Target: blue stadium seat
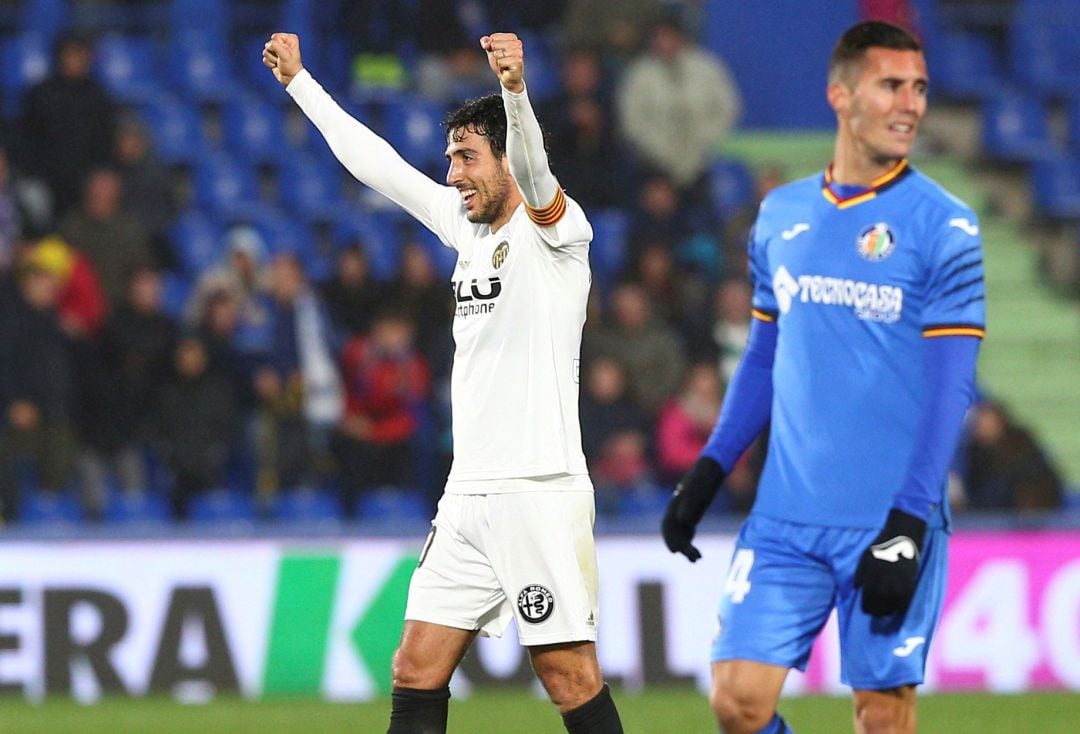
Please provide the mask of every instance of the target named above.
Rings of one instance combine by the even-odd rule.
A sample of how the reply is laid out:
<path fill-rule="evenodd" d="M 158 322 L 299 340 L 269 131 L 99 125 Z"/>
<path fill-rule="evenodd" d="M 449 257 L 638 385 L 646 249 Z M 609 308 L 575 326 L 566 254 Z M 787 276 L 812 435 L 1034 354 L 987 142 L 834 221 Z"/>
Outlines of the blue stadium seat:
<path fill-rule="evenodd" d="M 287 193 L 288 206 L 309 221 L 330 221 L 339 215 L 346 205 L 343 198 L 342 176 L 343 172 L 339 164 L 326 162 L 323 158 L 297 153 L 279 155 L 277 171 L 278 190 Z"/>
<path fill-rule="evenodd" d="M 410 228 L 409 237 L 419 242 L 429 254 L 439 277 L 446 280 L 451 277 L 457 262 L 457 250 L 444 245 L 435 234 L 422 225 L 410 221 L 406 226 Z"/>
<path fill-rule="evenodd" d="M 756 196 L 755 175 L 743 161 L 732 159 L 719 159 L 711 164 L 709 171 L 709 179 L 710 193 L 715 211 L 721 218 L 727 218 L 747 206 L 753 205 Z"/>
<path fill-rule="evenodd" d="M 220 259 L 224 231 L 221 225 L 213 218 L 198 210 L 190 210 L 179 216 L 170 231 L 170 240 L 173 251 L 188 278 L 194 278 L 216 263 Z"/>
<path fill-rule="evenodd" d="M 357 500 L 355 508 L 357 517 L 364 521 L 388 522 L 395 521 L 410 522 L 431 520 L 433 509 L 430 502 L 423 492 L 417 489 L 398 487 L 381 487 L 362 493 Z"/>
<path fill-rule="evenodd" d="M 335 221 L 332 230 L 332 239 L 336 247 L 344 247 L 355 241 L 360 241 L 368 258 L 371 274 L 376 280 L 390 280 L 397 274 L 400 264 L 400 243 L 394 218 L 387 214 L 361 212 L 354 209 L 349 209 L 342 212 Z"/>
<path fill-rule="evenodd" d="M 336 521 L 342 518 L 342 508 L 339 499 L 329 490 L 306 487 L 298 487 L 284 490 L 277 497 L 273 511 L 273 517 L 278 520 L 292 522 L 327 521 Z"/>
<path fill-rule="evenodd" d="M 67 0 L 70 7 L 70 27 L 86 29 L 107 29 L 122 32 L 148 33 L 156 32 L 168 27 L 168 9 L 164 3 L 156 2 L 82 2 Z"/>
<path fill-rule="evenodd" d="M 623 517 L 659 517 L 664 511 L 672 492 L 657 485 L 650 485 L 620 490 L 616 501 L 616 513 Z"/>
<path fill-rule="evenodd" d="M 121 491 L 111 492 L 106 502 L 104 510 L 104 520 L 109 523 L 123 524 L 146 523 L 159 523 L 169 521 L 171 517 L 171 510 L 165 498 L 159 494 L 148 492 L 132 495 Z"/>
<path fill-rule="evenodd" d="M 162 160 L 169 164 L 190 164 L 202 156 L 208 146 L 204 137 L 200 118 L 196 109 L 172 95 L 162 94 L 151 99 L 141 108 L 141 114 L 153 140 L 155 151 Z"/>
<path fill-rule="evenodd" d="M 193 181 L 196 204 L 225 217 L 232 218 L 245 215 L 252 208 L 257 209 L 260 203 L 258 183 L 254 170 L 249 166 L 224 153 L 213 153 L 202 157 L 195 163 Z"/>
<path fill-rule="evenodd" d="M 224 144 L 226 149 L 251 163 L 272 163 L 283 157 L 283 146 L 286 140 L 284 111 L 279 106 L 268 103 L 264 98 L 251 95 L 230 98 L 222 107 L 222 128 Z"/>
<path fill-rule="evenodd" d="M 528 52 L 528 89 L 530 100 L 535 104 L 549 99 L 560 92 L 562 83 L 560 77 L 559 56 L 553 52 L 551 45 L 545 35 L 522 29 L 517 32 Z"/>
<path fill-rule="evenodd" d="M 1060 219 L 1080 219 L 1080 161 L 1076 158 L 1059 158 L 1034 162 L 1030 170 L 1030 183 L 1033 193 L 1036 209 L 1043 215 Z"/>
<path fill-rule="evenodd" d="M 1080 152 L 1080 97 L 1071 101 L 1065 106 L 1066 138 L 1068 147 L 1075 152 Z"/>
<path fill-rule="evenodd" d="M 23 0 L 19 15 L 19 27 L 40 35 L 51 43 L 64 30 L 69 26 L 69 2 L 65 0 Z"/>
<path fill-rule="evenodd" d="M 946 97 L 961 100 L 979 99 L 1002 88 L 1005 77 L 1002 61 L 999 57 L 990 38 L 970 31 L 947 30 L 938 34 L 932 51 L 927 58 L 935 92 L 940 90 Z"/>
<path fill-rule="evenodd" d="M 1080 76 L 1075 72 L 1080 66 L 1080 15 L 1076 3 L 1057 1 L 1052 3 L 1042 2 L 1023 2 L 1019 4 L 1009 29 L 1010 66 L 1014 77 L 1026 88 L 1042 94 L 1056 96 L 1069 96 L 1080 92 Z"/>
<path fill-rule="evenodd" d="M 121 35 L 113 33 L 105 36 L 97 42 L 95 63 L 97 76 L 112 95 L 121 102 L 136 104 L 145 103 L 157 95 L 162 84 L 154 40 L 148 36 Z"/>
<path fill-rule="evenodd" d="M 387 102 L 383 109 L 381 131 L 390 144 L 412 165 L 430 173 L 443 167 L 445 160 L 446 139 L 442 125 L 443 111 L 440 106 L 427 100 L 409 95 L 404 95 Z"/>
<path fill-rule="evenodd" d="M 182 319 L 192 291 L 192 282 L 181 274 L 165 270 L 162 274 L 162 308 L 167 315 L 178 321 Z"/>
<path fill-rule="evenodd" d="M 0 45 L 0 61 L 6 71 L 2 94 L 3 104 L 3 115 L 8 118 L 16 118 L 22 112 L 22 99 L 27 89 L 48 76 L 51 66 L 51 54 L 50 41 L 42 34 L 29 31 L 4 39 Z"/>
<path fill-rule="evenodd" d="M 51 492 L 38 489 L 23 488 L 18 517 L 21 522 L 29 524 L 39 524 L 60 525 L 81 524 L 84 520 L 83 508 L 74 493 L 69 491 Z"/>
<path fill-rule="evenodd" d="M 181 36 L 194 32 L 204 34 L 224 41 L 231 26 L 231 14 L 233 3 L 219 0 L 169 0 L 169 30 Z"/>
<path fill-rule="evenodd" d="M 1015 90 L 1006 90 L 986 97 L 982 104 L 982 146 L 985 153 L 992 158 L 1014 162 L 1028 162 L 1053 158 L 1060 153 L 1050 134 L 1046 105 L 1037 97 Z"/>
<path fill-rule="evenodd" d="M 197 104 L 220 103 L 233 98 L 238 92 L 239 88 L 236 82 L 224 37 L 202 30 L 185 30 L 177 33 L 170 44 L 168 68 L 174 85 L 187 99 Z"/>
<path fill-rule="evenodd" d="M 617 209 L 608 209 L 591 213 L 589 219 L 592 225 L 594 236 L 590 248 L 590 261 L 594 278 L 600 283 L 609 284 L 618 278 L 622 271 L 626 261 L 629 217 L 625 211 Z"/>
<path fill-rule="evenodd" d="M 326 280 L 332 274 L 334 257 L 332 252 L 323 252 L 311 226 L 297 218 L 283 214 L 280 210 L 268 208 L 264 215 L 245 221 L 262 234 L 269 255 L 286 252 L 296 255 L 300 261 L 308 277 L 316 281 Z"/>
<path fill-rule="evenodd" d="M 223 488 L 206 491 L 191 498 L 188 507 L 188 518 L 194 522 L 207 523 L 253 522 L 257 517 L 255 501 L 250 494 Z"/>

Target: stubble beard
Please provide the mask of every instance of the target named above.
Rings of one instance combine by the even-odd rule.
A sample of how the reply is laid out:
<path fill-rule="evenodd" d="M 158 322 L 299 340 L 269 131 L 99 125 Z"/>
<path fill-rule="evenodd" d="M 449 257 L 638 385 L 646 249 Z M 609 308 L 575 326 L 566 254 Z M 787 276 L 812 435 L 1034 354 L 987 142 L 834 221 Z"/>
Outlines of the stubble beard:
<path fill-rule="evenodd" d="M 485 196 L 486 200 L 482 208 L 466 214 L 471 223 L 490 224 L 498 219 L 504 212 L 509 194 L 509 176 L 500 170 L 496 176 L 492 178 L 490 188 L 486 187 L 490 193 L 490 196 Z M 478 186 L 478 195 L 480 195 L 480 187 Z"/>

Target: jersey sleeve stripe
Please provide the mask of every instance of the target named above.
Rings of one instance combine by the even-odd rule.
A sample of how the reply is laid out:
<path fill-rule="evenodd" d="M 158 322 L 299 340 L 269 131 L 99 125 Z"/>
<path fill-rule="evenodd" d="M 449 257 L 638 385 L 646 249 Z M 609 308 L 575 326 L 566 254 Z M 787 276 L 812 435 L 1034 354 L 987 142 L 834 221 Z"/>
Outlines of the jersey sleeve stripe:
<path fill-rule="evenodd" d="M 954 324 L 952 325 L 941 325 L 924 327 L 923 332 L 923 336 L 929 338 L 949 336 L 972 336 L 981 339 L 985 337 L 985 328 L 980 326 L 974 325 Z"/>
<path fill-rule="evenodd" d="M 553 225 L 559 221 L 566 212 L 567 206 L 565 195 L 562 189 L 557 189 L 555 196 L 549 204 L 541 208 L 536 208 L 526 205 L 527 212 L 530 219 L 538 225 L 544 227 Z"/>
<path fill-rule="evenodd" d="M 948 267 L 954 262 L 980 250 L 980 246 L 978 244 L 956 254 L 947 261 L 941 266 L 941 269 Z"/>
<path fill-rule="evenodd" d="M 961 273 L 972 268 L 980 266 L 982 262 L 981 258 L 969 262 L 961 264 L 941 278 L 942 281 L 947 281 L 952 280 L 958 276 Z"/>
<path fill-rule="evenodd" d="M 944 298 L 959 292 L 974 285 L 982 284 L 983 279 L 981 275 L 977 277 L 957 285 L 947 291 L 941 293 L 940 298 Z"/>
<path fill-rule="evenodd" d="M 752 317 L 767 323 L 774 323 L 777 319 L 777 314 L 769 312 L 760 309 L 754 308 L 751 312 Z"/>
<path fill-rule="evenodd" d="M 955 308 L 960 309 L 965 307 L 971 304 L 976 302 L 985 300 L 983 294 L 979 294 L 968 299 L 959 304 L 956 304 Z"/>

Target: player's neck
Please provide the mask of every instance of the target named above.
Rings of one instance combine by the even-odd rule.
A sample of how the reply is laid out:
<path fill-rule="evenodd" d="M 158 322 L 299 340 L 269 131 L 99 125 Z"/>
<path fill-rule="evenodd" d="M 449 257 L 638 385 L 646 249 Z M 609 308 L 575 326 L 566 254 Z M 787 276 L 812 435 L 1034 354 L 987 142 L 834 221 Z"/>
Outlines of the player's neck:
<path fill-rule="evenodd" d="M 838 185 L 872 187 L 876 181 L 896 167 L 902 159 L 898 158 L 876 158 L 846 147 L 838 140 L 835 148 L 831 169 L 832 182 Z"/>
<path fill-rule="evenodd" d="M 493 233 L 509 222 L 517 208 L 522 203 L 523 199 L 515 181 L 510 189 L 502 211 L 496 219 L 492 220 L 489 224 L 490 231 Z"/>

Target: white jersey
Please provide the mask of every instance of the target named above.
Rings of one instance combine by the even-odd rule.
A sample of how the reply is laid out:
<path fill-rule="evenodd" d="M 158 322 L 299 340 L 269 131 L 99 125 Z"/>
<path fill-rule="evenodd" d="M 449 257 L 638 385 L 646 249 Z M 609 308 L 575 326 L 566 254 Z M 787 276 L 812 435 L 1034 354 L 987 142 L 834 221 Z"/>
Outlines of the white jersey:
<path fill-rule="evenodd" d="M 438 184 L 404 161 L 387 143 L 341 109 L 306 71 L 299 73 L 286 89 L 325 137 L 333 152 L 357 179 L 388 196 L 459 253 L 452 279 L 456 308 L 453 330 L 456 346 L 451 379 L 451 395 L 454 457 L 446 491 L 455 493 L 513 491 L 513 483 L 477 481 L 561 475 L 587 475 L 578 416 L 580 342 L 591 278 L 587 257 L 592 230 L 580 206 L 559 191 L 550 206 L 539 212 L 522 204 L 503 227 L 493 233 L 488 225 L 469 222 L 458 189 Z M 503 92 L 509 110 L 535 125 L 526 97 Z M 511 170 L 523 192 L 532 181 L 525 181 L 511 158 Z M 511 117 L 507 136 L 521 135 L 520 120 Z M 552 221 L 547 227 L 536 223 L 531 216 Z"/>

